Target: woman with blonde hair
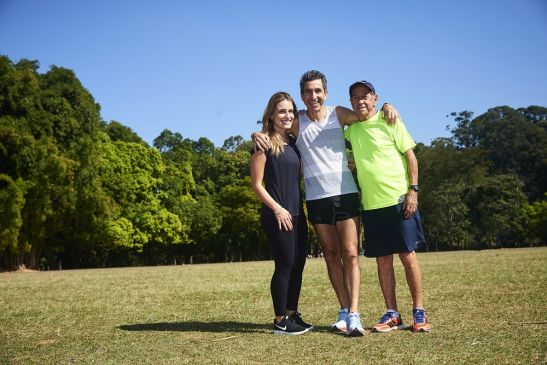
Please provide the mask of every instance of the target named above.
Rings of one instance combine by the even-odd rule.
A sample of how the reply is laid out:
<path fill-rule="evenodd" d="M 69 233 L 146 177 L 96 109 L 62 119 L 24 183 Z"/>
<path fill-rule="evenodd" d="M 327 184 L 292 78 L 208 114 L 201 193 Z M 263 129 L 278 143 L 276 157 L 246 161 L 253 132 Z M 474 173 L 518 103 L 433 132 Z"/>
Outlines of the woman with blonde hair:
<path fill-rule="evenodd" d="M 291 335 L 300 335 L 310 330 L 312 326 L 303 321 L 297 309 L 301 288 L 303 271 L 307 255 L 307 232 L 306 219 L 304 214 L 300 187 L 301 167 L 300 154 L 295 145 L 295 140 L 289 133 L 296 116 L 297 110 L 293 99 L 287 92 L 276 92 L 269 100 L 262 119 L 263 132 L 270 137 L 270 149 L 266 151 L 254 151 L 251 160 L 251 179 L 252 189 L 263 203 L 260 220 L 267 237 L 275 264 L 275 268 L 271 281 L 270 288 L 275 314 L 273 330 L 274 334 Z"/>

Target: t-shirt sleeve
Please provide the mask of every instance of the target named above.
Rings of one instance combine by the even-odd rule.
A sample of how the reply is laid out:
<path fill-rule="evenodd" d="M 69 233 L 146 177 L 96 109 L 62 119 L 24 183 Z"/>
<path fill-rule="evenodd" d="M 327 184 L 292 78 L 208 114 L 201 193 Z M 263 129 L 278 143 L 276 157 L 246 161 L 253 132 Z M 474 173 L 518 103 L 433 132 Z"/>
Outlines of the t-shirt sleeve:
<path fill-rule="evenodd" d="M 350 141 L 350 134 L 351 126 L 347 127 L 344 131 L 344 136 L 347 141 Z"/>
<path fill-rule="evenodd" d="M 415 147 L 416 144 L 412 137 L 411 137 L 404 124 L 401 120 L 397 120 L 394 126 L 394 139 L 398 150 L 403 154 L 408 150 Z"/>

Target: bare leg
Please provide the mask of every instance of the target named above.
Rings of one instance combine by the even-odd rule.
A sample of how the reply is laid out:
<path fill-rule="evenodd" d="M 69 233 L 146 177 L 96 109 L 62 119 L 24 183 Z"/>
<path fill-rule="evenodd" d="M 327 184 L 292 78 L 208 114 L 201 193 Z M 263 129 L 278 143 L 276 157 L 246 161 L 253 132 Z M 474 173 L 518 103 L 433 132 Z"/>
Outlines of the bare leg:
<path fill-rule="evenodd" d="M 348 308 L 350 303 L 345 284 L 343 267 L 342 263 L 340 245 L 337 232 L 334 225 L 322 224 L 313 224 L 319 241 L 321 245 L 322 250 L 327 267 L 329 278 L 333 287 L 341 308 Z"/>
<path fill-rule="evenodd" d="M 380 286 L 382 291 L 387 309 L 392 309 L 398 311 L 395 290 L 396 286 L 396 282 L 395 277 L 393 266 L 393 255 L 388 255 L 384 256 L 378 257 L 376 259 Z"/>
<path fill-rule="evenodd" d="M 341 256 L 343 267 L 344 279 L 346 291 L 349 299 L 349 312 L 358 312 L 360 281 L 360 271 L 358 253 L 358 239 L 359 217 L 355 217 L 353 218 L 336 222 L 336 226 L 341 250 Z"/>
<path fill-rule="evenodd" d="M 423 290 L 422 285 L 421 272 L 415 251 L 407 253 L 400 253 L 399 257 L 404 267 L 407 281 L 411 294 L 414 308 L 423 308 Z"/>

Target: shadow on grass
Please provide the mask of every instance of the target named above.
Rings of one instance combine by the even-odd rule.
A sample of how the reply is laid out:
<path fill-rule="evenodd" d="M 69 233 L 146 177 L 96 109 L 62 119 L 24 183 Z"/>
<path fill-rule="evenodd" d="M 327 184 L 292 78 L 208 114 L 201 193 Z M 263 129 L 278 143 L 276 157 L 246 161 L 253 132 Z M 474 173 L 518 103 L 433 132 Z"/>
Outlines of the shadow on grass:
<path fill-rule="evenodd" d="M 122 325 L 118 327 L 120 330 L 129 331 L 168 331 L 191 332 L 213 332 L 217 333 L 224 332 L 264 333 L 271 333 L 272 329 L 272 325 L 266 324 L 246 323 L 230 321 L 220 322 L 204 322 L 190 321 L 188 322 L 170 322 L 148 323 Z M 322 332 L 329 332 L 331 328 L 323 326 L 314 327 L 313 331 Z"/>
<path fill-rule="evenodd" d="M 169 331 L 192 332 L 244 332 L 251 333 L 271 331 L 271 326 L 264 324 L 246 323 L 229 321 L 223 322 L 206 322 L 191 321 L 187 322 L 170 322 L 150 323 L 123 325 L 119 326 L 119 329 L 129 331 Z"/>

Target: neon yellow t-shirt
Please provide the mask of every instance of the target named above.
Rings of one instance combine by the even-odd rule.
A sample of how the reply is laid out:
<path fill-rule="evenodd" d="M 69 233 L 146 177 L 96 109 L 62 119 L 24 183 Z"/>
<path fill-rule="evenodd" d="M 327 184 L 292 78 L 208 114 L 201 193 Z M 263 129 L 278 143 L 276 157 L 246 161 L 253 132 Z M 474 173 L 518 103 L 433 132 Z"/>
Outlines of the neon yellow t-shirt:
<path fill-rule="evenodd" d="M 362 205 L 364 210 L 371 210 L 399 204 L 399 198 L 408 192 L 409 182 L 406 160 L 404 156 L 404 152 L 414 147 L 416 144 L 400 120 L 393 124 L 388 124 L 382 117 L 380 110 L 370 119 L 352 124 L 344 132 L 347 140 L 351 143 L 356 164 L 358 180 L 361 190 Z"/>

